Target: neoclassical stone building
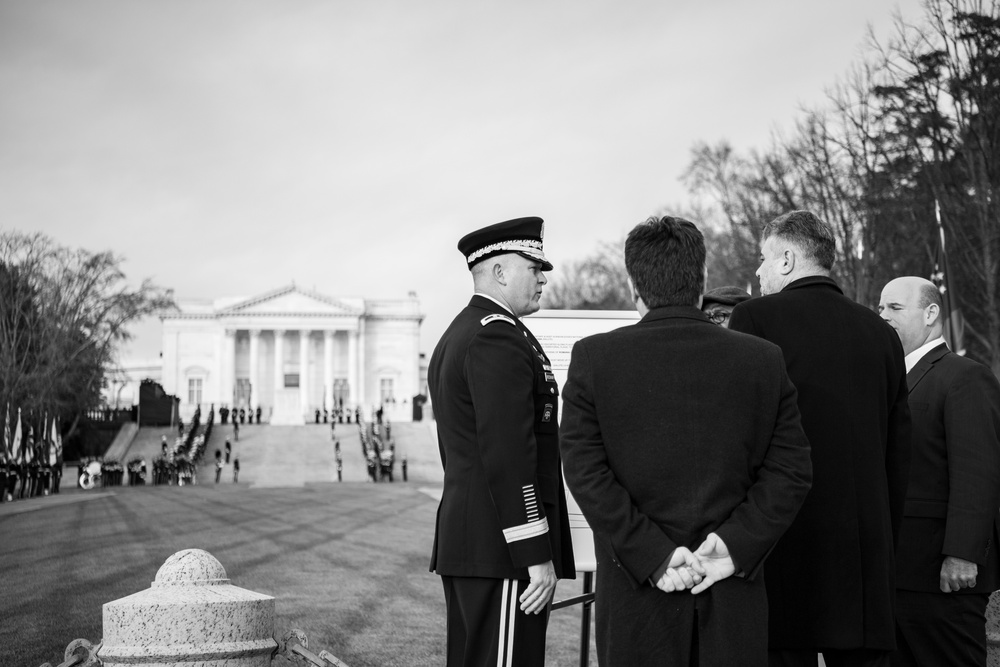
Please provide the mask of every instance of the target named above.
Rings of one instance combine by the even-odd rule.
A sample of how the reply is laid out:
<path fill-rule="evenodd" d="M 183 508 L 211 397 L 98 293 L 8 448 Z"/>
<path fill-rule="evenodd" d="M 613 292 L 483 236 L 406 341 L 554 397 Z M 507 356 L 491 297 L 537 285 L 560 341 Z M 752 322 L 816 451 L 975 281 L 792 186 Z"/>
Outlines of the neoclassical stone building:
<path fill-rule="evenodd" d="M 400 300 L 369 300 L 358 298 L 334 298 L 293 284 L 252 298 L 224 298 L 209 302 L 181 302 L 176 314 L 163 317 L 162 388 L 181 399 L 181 414 L 186 420 L 200 403 L 205 413 L 210 405 L 261 408 L 263 420 L 276 424 L 299 424 L 312 420 L 316 409 L 361 408 L 367 416 L 370 410 L 382 405 L 395 422 L 411 419 L 413 397 L 421 393 L 419 341 L 422 316 L 416 294 Z"/>

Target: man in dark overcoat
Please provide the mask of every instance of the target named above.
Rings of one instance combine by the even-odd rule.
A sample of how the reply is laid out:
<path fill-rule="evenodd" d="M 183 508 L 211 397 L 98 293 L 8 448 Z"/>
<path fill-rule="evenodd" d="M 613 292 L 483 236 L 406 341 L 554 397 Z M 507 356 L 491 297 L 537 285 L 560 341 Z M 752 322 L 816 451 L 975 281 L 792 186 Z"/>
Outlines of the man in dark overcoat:
<path fill-rule="evenodd" d="M 705 247 L 701 232 L 690 221 L 668 217 L 651 219 L 633 229 L 626 240 L 625 257 L 631 295 L 642 318 L 640 323 L 580 340 L 573 348 L 564 395 L 561 446 L 567 483 L 594 532 L 597 557 L 596 622 L 599 661 L 602 667 L 665 666 L 767 666 L 767 597 L 759 570 L 767 554 L 791 522 L 810 488 L 811 469 L 808 442 L 801 428 L 794 387 L 787 376 L 780 348 L 770 343 L 714 325 L 699 308 L 705 279 Z"/>
<path fill-rule="evenodd" d="M 730 318 L 730 329 L 756 335 L 781 346 L 790 378 L 797 388 L 803 428 L 810 441 L 814 476 L 811 490 L 799 514 L 766 563 L 771 664 L 775 666 L 816 665 L 816 652 L 823 653 L 827 665 L 888 665 L 888 655 L 895 647 L 894 604 L 894 551 L 905 494 L 910 451 L 909 416 L 902 347 L 897 336 L 876 313 L 846 297 L 830 275 L 834 260 L 835 242 L 831 227 L 807 211 L 792 211 L 763 226 L 761 264 L 757 271 L 763 296 L 737 305 Z"/>
<path fill-rule="evenodd" d="M 541 218 L 521 218 L 492 225 L 464 236 L 458 245 L 473 275 L 475 293 L 467 307 L 459 313 L 438 342 L 429 363 L 428 384 L 434 406 L 444 477 L 442 496 L 437 515 L 431 570 L 441 574 L 447 609 L 447 666 L 452 667 L 515 665 L 519 667 L 543 666 L 549 605 L 558 578 L 574 578 L 575 570 L 558 447 L 558 386 L 547 356 L 520 318 L 538 310 L 545 274 L 552 266 L 543 255 Z"/>
<path fill-rule="evenodd" d="M 1000 587 L 1000 513 L 1000 384 L 988 367 L 950 352 L 943 337 L 942 295 L 934 284 L 922 278 L 904 277 L 892 281 L 883 289 L 878 311 L 900 337 L 905 355 L 912 425 L 912 460 L 897 555 L 897 650 L 892 657 L 894 667 L 985 667 L 987 663 L 986 609 L 990 593 Z"/>

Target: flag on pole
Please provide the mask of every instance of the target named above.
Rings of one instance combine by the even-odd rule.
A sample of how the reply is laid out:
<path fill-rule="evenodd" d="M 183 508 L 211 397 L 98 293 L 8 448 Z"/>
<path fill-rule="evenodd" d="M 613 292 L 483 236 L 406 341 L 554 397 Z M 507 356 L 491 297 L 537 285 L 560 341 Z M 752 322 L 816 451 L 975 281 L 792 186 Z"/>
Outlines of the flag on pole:
<path fill-rule="evenodd" d="M 12 442 L 13 452 L 13 460 L 19 463 L 23 461 L 22 433 L 21 422 L 21 410 L 19 407 L 16 425 Z"/>
<path fill-rule="evenodd" d="M 13 462 L 13 455 L 12 440 L 9 419 L 9 402 L 6 406 L 3 430 L 3 448 L 4 460 Z"/>
<path fill-rule="evenodd" d="M 935 209 L 938 232 L 938 246 L 935 254 L 934 269 L 930 278 L 940 292 L 942 301 L 943 335 L 950 349 L 957 354 L 964 356 L 966 352 L 964 344 L 964 321 L 951 278 L 946 249 L 946 240 L 939 202 L 935 199 Z"/>
<path fill-rule="evenodd" d="M 33 428 L 31 424 L 28 424 L 27 438 L 25 450 L 25 462 L 29 464 L 33 462 L 35 453 L 34 450 L 35 445 Z"/>
<path fill-rule="evenodd" d="M 56 466 L 58 462 L 57 441 L 58 437 L 57 420 L 55 416 L 53 416 L 51 426 L 49 440 L 49 464 L 52 466 Z"/>
<path fill-rule="evenodd" d="M 61 464 L 63 461 L 63 445 L 60 432 L 58 428 L 58 421 L 54 416 L 54 422 L 53 427 L 54 435 L 53 439 L 55 444 L 56 450 L 57 463 Z"/>

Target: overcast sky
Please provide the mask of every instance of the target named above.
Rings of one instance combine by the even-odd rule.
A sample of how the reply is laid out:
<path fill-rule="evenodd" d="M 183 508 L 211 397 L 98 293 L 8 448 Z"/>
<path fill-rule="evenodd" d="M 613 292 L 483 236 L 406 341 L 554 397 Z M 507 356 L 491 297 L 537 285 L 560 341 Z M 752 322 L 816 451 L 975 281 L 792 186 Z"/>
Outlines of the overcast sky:
<path fill-rule="evenodd" d="M 471 279 L 455 244 L 467 231 L 513 217 L 537 214 L 546 220 L 545 252 L 556 266 L 587 255 L 601 240 L 615 240 L 648 215 L 689 201 L 680 179 L 694 142 L 728 140 L 740 149 L 765 146 L 774 130 L 788 127 L 858 60 L 870 24 L 879 36 L 889 35 L 894 10 L 913 20 L 921 16 L 918 0 L 635 2 L 292 0 L 0 0 L 0 226 L 46 233 L 63 244 L 120 253 L 133 283 L 149 276 L 182 299 L 261 294 L 294 282 L 332 296 L 399 297 L 417 291 L 425 314 L 421 348 L 427 353 L 471 292 Z M 159 324 L 139 326 L 132 354 L 153 357 L 160 349 Z"/>

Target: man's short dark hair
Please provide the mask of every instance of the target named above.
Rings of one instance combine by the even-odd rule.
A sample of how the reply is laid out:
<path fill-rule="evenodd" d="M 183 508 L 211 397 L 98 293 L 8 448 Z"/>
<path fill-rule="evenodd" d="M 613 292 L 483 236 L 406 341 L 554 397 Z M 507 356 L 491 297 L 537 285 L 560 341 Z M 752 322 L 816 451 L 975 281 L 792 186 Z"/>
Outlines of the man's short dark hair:
<path fill-rule="evenodd" d="M 833 232 L 829 225 L 809 211 L 795 210 L 778 217 L 762 227 L 762 240 L 776 236 L 793 243 L 824 269 L 828 271 L 832 269 L 834 263 L 836 244 Z"/>
<path fill-rule="evenodd" d="M 703 235 L 692 222 L 677 217 L 665 216 L 661 218 L 652 217 L 637 226 L 629 233 L 625 243 L 625 259 L 626 269 L 638 294 L 649 309 L 667 306 L 695 306 L 703 291 L 706 253 Z"/>

